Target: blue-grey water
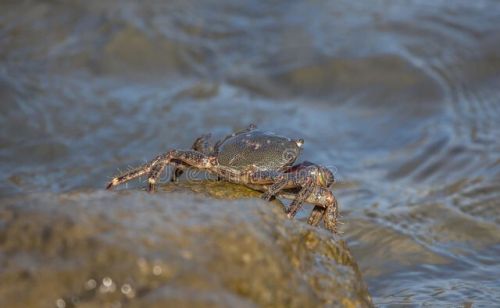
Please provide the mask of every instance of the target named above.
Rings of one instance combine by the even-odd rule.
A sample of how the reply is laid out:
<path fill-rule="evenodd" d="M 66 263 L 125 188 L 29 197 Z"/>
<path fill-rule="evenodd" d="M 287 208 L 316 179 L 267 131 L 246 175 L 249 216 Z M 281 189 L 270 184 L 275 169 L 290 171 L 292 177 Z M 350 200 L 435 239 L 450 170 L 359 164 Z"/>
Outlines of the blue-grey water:
<path fill-rule="evenodd" d="M 219 137 L 252 123 L 280 134 L 305 139 L 303 158 L 334 168 L 338 182 L 333 189 L 343 212 L 343 235 L 354 254 L 376 305 L 413 305 L 490 306 L 500 303 L 500 2 L 494 0 L 456 1 L 417 0 L 355 1 L 223 1 L 74 1 L 1 1 L 0 6 L 0 194 L 6 198 L 37 192 L 57 193 L 102 190 L 107 180 L 120 169 L 139 164 L 171 148 L 188 148 L 196 137 L 209 131 Z M 304 220 L 311 208 L 306 206 L 297 216 Z"/>

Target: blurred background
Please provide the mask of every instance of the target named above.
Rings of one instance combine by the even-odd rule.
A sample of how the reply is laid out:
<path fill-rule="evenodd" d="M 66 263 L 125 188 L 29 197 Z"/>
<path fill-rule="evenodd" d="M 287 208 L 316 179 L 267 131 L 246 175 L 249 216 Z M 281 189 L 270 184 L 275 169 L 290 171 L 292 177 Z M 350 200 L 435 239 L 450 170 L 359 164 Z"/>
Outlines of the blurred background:
<path fill-rule="evenodd" d="M 108 179 L 122 169 L 141 163 L 171 148 L 188 148 L 197 136 L 211 131 L 217 138 L 254 122 L 262 129 L 306 140 L 302 158 L 333 168 L 338 181 L 333 190 L 339 200 L 344 222 L 343 235 L 357 260 L 375 304 L 423 304 L 486 305 L 500 302 L 500 38 L 500 2 L 495 0 L 455 1 L 417 0 L 370 0 L 224 1 L 73 1 L 1 1 L 0 6 L 0 193 L 4 198 L 36 192 L 59 193 L 82 190 L 102 190 Z M 305 220 L 311 208 L 306 205 L 297 218 Z"/>

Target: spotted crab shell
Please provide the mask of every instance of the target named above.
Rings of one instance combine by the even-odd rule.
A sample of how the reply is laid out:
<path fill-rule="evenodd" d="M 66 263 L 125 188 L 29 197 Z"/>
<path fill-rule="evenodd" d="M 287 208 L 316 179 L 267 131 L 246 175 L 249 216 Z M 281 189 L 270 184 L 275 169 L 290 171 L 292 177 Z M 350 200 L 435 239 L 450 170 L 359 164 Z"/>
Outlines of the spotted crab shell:
<path fill-rule="evenodd" d="M 295 140 L 270 133 L 256 130 L 250 132 L 239 134 L 228 139 L 221 144 L 217 155 L 219 164 L 241 170 L 251 167 L 261 170 L 279 170 L 292 165 L 300 154 L 303 143 L 302 139 Z"/>

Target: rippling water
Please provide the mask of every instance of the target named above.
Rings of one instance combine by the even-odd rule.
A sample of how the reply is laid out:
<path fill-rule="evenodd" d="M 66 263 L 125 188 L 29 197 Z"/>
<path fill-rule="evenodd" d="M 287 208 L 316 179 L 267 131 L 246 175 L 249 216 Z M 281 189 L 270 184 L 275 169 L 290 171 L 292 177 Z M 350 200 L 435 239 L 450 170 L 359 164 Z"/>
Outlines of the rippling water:
<path fill-rule="evenodd" d="M 272 2 L 211 0 L 200 3 L 193 1 L 146 2 L 74 1 L 63 3 L 52 1 L 1 2 L 0 9 L 0 194 L 7 196 L 43 191 L 60 192 L 101 188 L 117 168 L 140 163 L 167 149 L 187 147 L 199 135 L 210 131 L 220 136 L 253 122 L 265 129 L 306 140 L 303 158 L 335 168 L 339 182 L 334 190 L 340 201 L 345 223 L 343 233 L 355 255 L 376 304 L 434 304 L 487 305 L 500 302 L 500 124 L 500 2 L 493 0 L 463 1 L 414 0 L 410 1 L 304 1 Z M 306 218 L 309 207 L 298 215 Z"/>

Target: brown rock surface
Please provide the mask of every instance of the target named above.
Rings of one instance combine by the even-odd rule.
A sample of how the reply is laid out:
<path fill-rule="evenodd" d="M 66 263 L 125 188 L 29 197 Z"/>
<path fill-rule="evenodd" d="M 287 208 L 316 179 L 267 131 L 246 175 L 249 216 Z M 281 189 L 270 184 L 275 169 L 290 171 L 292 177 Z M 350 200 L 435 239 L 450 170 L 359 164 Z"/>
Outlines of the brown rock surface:
<path fill-rule="evenodd" d="M 196 194 L 175 191 L 150 194 L 139 191 L 108 192 L 100 191 L 63 194 L 36 194 L 0 200 L 0 306 L 84 307 L 109 305 L 113 307 L 128 306 L 171 307 L 175 306 L 226 307 L 291 307 L 336 306 L 360 307 L 372 305 L 356 264 L 345 243 L 325 230 L 311 227 L 303 222 L 287 220 L 280 207 L 255 199 L 221 200 L 206 195 L 228 198 L 233 194 L 252 196 L 251 192 L 233 185 L 230 195 L 221 193 L 223 184 L 202 185 L 194 184 L 189 188 L 206 193 Z M 164 189 L 172 190 L 171 184 Z"/>

